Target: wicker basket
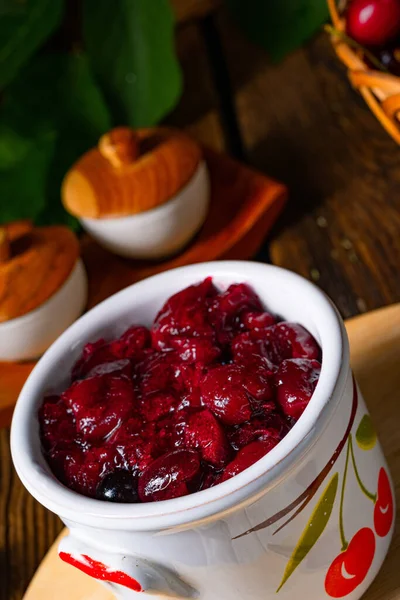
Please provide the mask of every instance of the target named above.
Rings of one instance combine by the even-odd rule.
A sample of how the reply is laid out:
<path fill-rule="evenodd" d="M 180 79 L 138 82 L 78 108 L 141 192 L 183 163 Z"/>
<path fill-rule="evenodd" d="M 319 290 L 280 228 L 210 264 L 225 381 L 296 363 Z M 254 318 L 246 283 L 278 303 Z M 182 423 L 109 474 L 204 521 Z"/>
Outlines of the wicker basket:
<path fill-rule="evenodd" d="M 362 95 L 372 111 L 395 141 L 400 145 L 400 77 L 377 70 L 371 69 L 363 60 L 356 50 L 351 47 L 339 34 L 346 31 L 345 20 L 338 12 L 336 0 L 327 0 L 334 28 L 339 32 L 338 34 L 332 33 L 331 37 L 333 46 L 338 56 L 348 69 L 348 75 L 351 83 Z"/>

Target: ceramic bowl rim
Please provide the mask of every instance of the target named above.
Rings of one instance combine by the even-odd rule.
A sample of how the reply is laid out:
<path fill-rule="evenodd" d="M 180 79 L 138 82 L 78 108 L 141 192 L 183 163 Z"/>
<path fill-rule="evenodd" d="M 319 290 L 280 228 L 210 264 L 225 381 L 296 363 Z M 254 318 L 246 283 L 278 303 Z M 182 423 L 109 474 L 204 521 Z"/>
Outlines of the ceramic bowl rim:
<path fill-rule="evenodd" d="M 287 476 L 293 466 L 316 441 L 336 408 L 343 393 L 349 370 L 349 351 L 346 331 L 338 312 L 326 295 L 313 284 L 294 273 L 278 267 L 249 261 L 216 261 L 182 267 L 161 273 L 139 282 L 112 296 L 89 311 L 65 331 L 43 356 L 30 375 L 21 392 L 14 414 L 11 433 L 11 448 L 14 464 L 20 478 L 27 489 L 42 504 L 63 518 L 84 524 L 109 529 L 153 530 L 182 525 L 203 519 L 237 507 L 265 492 Z M 78 335 L 97 319 L 101 322 L 111 307 L 130 297 L 144 295 L 151 289 L 162 288 L 165 281 L 174 278 L 184 282 L 182 288 L 207 276 L 228 278 L 232 281 L 264 279 L 269 276 L 280 279 L 313 303 L 313 314 L 319 313 L 326 337 L 330 340 L 329 344 L 322 347 L 323 356 L 321 376 L 313 396 L 301 418 L 282 441 L 267 455 L 237 476 L 209 489 L 176 499 L 153 503 L 137 504 L 113 504 L 85 497 L 67 488 L 52 475 L 37 444 L 35 448 L 29 440 L 37 389 L 50 377 L 52 363 L 62 357 Z M 33 437 L 37 443 L 38 432 Z"/>

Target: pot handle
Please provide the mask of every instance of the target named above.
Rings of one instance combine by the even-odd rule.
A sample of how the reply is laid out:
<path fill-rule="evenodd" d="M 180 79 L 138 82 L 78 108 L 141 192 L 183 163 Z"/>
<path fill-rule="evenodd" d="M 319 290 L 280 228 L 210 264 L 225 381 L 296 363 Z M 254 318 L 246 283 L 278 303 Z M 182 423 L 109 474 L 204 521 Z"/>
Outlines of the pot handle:
<path fill-rule="evenodd" d="M 184 581 L 172 570 L 156 564 L 148 560 L 131 555 L 105 552 L 89 545 L 76 537 L 71 533 L 61 540 L 58 549 L 59 557 L 64 561 L 101 582 L 105 586 L 121 600 L 134 600 L 139 592 L 151 595 L 161 595 L 178 600 L 197 598 L 199 595 L 197 591 Z"/>

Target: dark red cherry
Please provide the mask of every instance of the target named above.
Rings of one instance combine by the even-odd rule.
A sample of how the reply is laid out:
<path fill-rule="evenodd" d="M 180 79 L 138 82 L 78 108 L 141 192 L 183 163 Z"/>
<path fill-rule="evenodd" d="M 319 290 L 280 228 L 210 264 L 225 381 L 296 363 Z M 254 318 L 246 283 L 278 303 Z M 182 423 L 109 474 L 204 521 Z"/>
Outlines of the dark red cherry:
<path fill-rule="evenodd" d="M 384 46 L 400 34 L 400 0 L 352 0 L 349 4 L 346 17 L 347 29 L 347 34 L 360 44 L 364 46 Z"/>

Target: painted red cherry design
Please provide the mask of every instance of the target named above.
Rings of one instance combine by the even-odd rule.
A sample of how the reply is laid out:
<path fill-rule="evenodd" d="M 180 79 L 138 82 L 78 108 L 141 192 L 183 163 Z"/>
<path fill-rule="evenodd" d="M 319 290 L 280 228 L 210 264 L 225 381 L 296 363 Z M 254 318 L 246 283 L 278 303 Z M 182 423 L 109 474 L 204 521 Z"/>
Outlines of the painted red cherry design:
<path fill-rule="evenodd" d="M 377 498 L 374 510 L 374 527 L 378 536 L 385 537 L 389 532 L 391 528 L 393 520 L 394 506 L 391 488 L 388 476 L 384 468 L 381 467 L 378 478 L 378 487 Z"/>
<path fill-rule="evenodd" d="M 77 568 L 86 574 L 96 579 L 118 584 L 126 587 L 136 592 L 142 592 L 142 587 L 137 580 L 122 571 L 116 570 L 112 570 L 103 563 L 95 560 L 86 555 L 82 555 L 82 562 L 69 553 L 65 552 L 60 552 L 59 557 L 65 562 Z"/>
<path fill-rule="evenodd" d="M 329 568 L 325 580 L 325 589 L 327 594 L 334 598 L 343 598 L 355 590 L 364 580 L 371 566 L 374 557 L 376 544 L 374 532 L 369 528 L 365 527 L 357 532 L 350 542 L 346 550 L 336 557 Z"/>
<path fill-rule="evenodd" d="M 400 32 L 400 0 L 352 0 L 349 5 L 347 13 L 347 34 L 360 44 L 366 46 L 384 46 L 396 37 Z"/>

